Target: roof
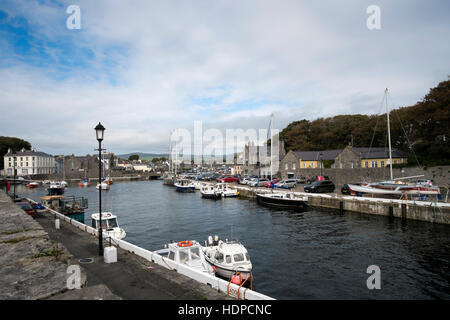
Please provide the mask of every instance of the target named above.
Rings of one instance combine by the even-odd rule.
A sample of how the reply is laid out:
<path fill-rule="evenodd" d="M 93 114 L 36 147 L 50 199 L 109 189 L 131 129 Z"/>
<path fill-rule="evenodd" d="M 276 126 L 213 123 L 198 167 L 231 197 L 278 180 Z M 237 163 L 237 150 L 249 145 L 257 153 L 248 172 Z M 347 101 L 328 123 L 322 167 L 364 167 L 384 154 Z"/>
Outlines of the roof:
<path fill-rule="evenodd" d="M 30 150 L 27 150 L 23 151 L 9 152 L 4 155 L 4 157 L 17 156 L 34 156 L 49 157 L 53 157 L 53 156 L 43 152 Z"/>
<path fill-rule="evenodd" d="M 325 160 L 334 160 L 342 150 L 343 149 L 336 149 L 338 150 L 333 150 L 313 151 L 293 151 L 295 155 L 299 158 L 304 161 L 320 161 L 320 159 Z"/>
<path fill-rule="evenodd" d="M 114 215 L 110 212 L 102 212 L 102 220 L 113 219 L 118 217 Z M 100 220 L 99 213 L 95 213 L 91 215 L 91 218 L 94 220 Z"/>
<path fill-rule="evenodd" d="M 362 160 L 363 159 L 372 159 L 389 158 L 389 152 L 388 148 L 359 148 L 353 147 L 353 150 L 359 154 Z M 392 149 L 392 157 L 395 158 L 406 158 L 408 157 L 407 153 L 397 149 Z"/>

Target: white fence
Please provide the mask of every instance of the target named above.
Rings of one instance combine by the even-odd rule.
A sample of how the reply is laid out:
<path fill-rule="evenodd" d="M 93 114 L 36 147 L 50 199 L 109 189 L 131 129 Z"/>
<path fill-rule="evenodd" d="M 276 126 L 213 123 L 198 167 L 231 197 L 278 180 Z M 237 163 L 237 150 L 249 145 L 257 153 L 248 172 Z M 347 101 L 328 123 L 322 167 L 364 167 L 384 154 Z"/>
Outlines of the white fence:
<path fill-rule="evenodd" d="M 216 277 L 192 268 L 186 265 L 178 263 L 174 261 L 150 251 L 137 246 L 126 241 L 113 238 L 113 241 L 116 246 L 152 262 L 171 270 L 175 270 L 179 273 L 197 281 L 203 284 L 208 285 L 215 289 L 238 299 L 257 300 L 274 300 L 273 298 L 244 287 L 240 287 L 237 285 Z M 46 207 L 48 211 L 60 219 L 65 221 L 73 225 L 86 232 L 98 237 L 98 230 L 64 215 L 56 211 Z M 38 203 L 31 199 L 26 199 L 34 204 Z M 109 237 L 105 232 L 103 235 L 105 239 Z"/>

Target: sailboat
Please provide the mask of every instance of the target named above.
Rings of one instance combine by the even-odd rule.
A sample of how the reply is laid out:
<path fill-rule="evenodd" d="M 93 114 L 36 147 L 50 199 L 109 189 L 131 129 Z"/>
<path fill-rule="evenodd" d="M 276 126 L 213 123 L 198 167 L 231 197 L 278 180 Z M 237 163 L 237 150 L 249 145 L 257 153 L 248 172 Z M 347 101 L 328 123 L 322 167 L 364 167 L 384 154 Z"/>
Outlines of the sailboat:
<path fill-rule="evenodd" d="M 409 177 L 393 178 L 391 138 L 390 133 L 390 123 L 388 103 L 388 90 L 386 87 L 385 93 L 388 137 L 389 157 L 390 176 L 390 180 L 373 183 L 361 183 L 360 185 L 348 184 L 351 193 L 362 193 L 375 194 L 396 195 L 440 195 L 440 188 L 437 186 L 433 186 L 431 182 L 425 183 L 409 183 L 401 180 L 404 180 L 424 176 L 422 175 Z"/>

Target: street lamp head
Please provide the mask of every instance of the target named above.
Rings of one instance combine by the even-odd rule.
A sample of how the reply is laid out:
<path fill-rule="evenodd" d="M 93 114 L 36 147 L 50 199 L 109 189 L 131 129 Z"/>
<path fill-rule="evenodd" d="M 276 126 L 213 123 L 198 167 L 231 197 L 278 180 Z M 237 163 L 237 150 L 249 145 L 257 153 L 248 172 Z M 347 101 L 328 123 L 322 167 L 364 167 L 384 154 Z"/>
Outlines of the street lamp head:
<path fill-rule="evenodd" d="M 99 123 L 95 128 L 96 133 L 96 137 L 98 141 L 102 141 L 104 136 L 104 133 L 105 129 L 101 123 L 99 121 Z"/>

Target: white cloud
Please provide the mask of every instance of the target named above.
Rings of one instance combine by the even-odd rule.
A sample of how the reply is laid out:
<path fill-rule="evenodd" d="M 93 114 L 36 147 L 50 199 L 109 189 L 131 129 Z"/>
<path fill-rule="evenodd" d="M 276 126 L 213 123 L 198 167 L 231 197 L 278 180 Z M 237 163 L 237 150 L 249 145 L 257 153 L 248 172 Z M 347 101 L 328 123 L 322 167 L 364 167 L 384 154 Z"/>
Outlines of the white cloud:
<path fill-rule="evenodd" d="M 79 48 L 92 50 L 94 58 L 88 62 L 89 68 L 76 66 L 69 75 L 60 79 L 57 65 L 45 69 L 11 57 L 14 66 L 0 69 L 0 99 L 2 135 L 20 136 L 48 152 L 89 153 L 95 146 L 93 128 L 100 120 L 107 128 L 106 142 L 113 152 L 144 151 L 166 152 L 170 130 L 178 127 L 191 128 L 194 120 L 203 120 L 205 126 L 214 126 L 225 132 L 226 128 L 266 128 L 272 111 L 280 130 L 291 121 L 341 114 L 378 112 L 381 98 L 385 87 L 390 87 L 396 106 L 412 104 L 426 94 L 429 88 L 446 79 L 449 68 L 450 45 L 444 41 L 450 23 L 439 15 L 420 20 L 421 12 L 427 12 L 419 2 L 403 2 L 407 9 L 387 1 L 379 1 L 382 12 L 382 31 L 368 31 L 365 24 L 367 4 L 362 3 L 329 1 L 318 4 L 295 1 L 248 1 L 242 2 L 218 1 L 78 1 L 81 8 L 82 30 L 74 34 L 65 29 L 65 9 L 47 4 L 20 2 L 8 12 L 25 17 L 34 27 L 36 39 L 56 40 L 66 35 Z M 43 41 L 44 48 L 54 56 L 71 55 L 48 45 Z M 440 4 L 432 3 L 430 7 L 438 11 Z"/>

